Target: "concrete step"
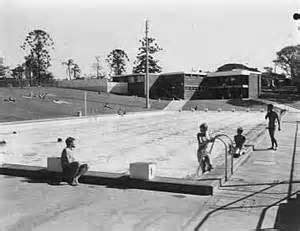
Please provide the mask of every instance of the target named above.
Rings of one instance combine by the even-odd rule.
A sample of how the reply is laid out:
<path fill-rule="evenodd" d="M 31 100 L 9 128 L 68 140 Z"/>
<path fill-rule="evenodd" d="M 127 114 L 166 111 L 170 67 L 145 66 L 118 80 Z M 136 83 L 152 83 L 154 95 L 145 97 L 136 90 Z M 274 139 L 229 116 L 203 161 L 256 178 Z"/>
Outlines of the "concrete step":
<path fill-rule="evenodd" d="M 150 180 L 143 180 L 130 178 L 130 176 L 126 174 L 89 171 L 79 179 L 80 183 L 92 184 L 101 185 L 106 185 L 109 187 L 116 188 L 129 189 L 129 188 L 150 190 L 180 193 L 188 194 L 201 195 L 213 195 L 213 188 L 210 184 L 206 184 L 198 181 L 175 178 L 161 177 L 156 177 Z M 64 181 L 62 174 L 58 172 L 50 172 L 45 168 L 41 167 L 33 166 L 10 164 L 3 164 L 0 168 L 0 174 L 14 176 L 24 177 L 36 179 L 41 179 L 47 182 L 52 181 L 58 184 L 62 181 Z"/>
<path fill-rule="evenodd" d="M 167 111 L 177 111 L 182 110 L 183 106 L 186 104 L 187 100 L 174 100 L 172 101 L 162 110 Z"/>

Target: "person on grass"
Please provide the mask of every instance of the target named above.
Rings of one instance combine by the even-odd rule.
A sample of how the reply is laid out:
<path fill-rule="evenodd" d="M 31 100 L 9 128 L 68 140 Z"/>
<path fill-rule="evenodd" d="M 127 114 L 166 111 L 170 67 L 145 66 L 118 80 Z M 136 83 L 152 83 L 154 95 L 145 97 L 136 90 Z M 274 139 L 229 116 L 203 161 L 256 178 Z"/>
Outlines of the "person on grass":
<path fill-rule="evenodd" d="M 277 150 L 278 146 L 277 140 L 275 138 L 276 122 L 277 120 L 278 127 L 278 131 L 280 131 L 281 130 L 280 125 L 280 120 L 278 114 L 274 111 L 273 110 L 273 106 L 272 104 L 268 104 L 267 109 L 267 113 L 265 117 L 265 119 L 267 119 L 269 120 L 268 124 L 268 128 L 271 141 L 271 145 L 272 145 L 270 149 Z"/>
<path fill-rule="evenodd" d="M 79 183 L 78 179 L 79 181 L 80 176 L 81 176 L 86 173 L 88 169 L 88 165 L 86 164 L 81 164 L 77 161 L 75 159 L 73 153 L 73 151 L 75 147 L 75 138 L 71 137 L 69 137 L 65 140 L 66 146 L 63 150 L 61 156 L 61 165 L 63 170 L 63 174 L 66 178 L 68 183 L 73 186 L 77 186 Z"/>

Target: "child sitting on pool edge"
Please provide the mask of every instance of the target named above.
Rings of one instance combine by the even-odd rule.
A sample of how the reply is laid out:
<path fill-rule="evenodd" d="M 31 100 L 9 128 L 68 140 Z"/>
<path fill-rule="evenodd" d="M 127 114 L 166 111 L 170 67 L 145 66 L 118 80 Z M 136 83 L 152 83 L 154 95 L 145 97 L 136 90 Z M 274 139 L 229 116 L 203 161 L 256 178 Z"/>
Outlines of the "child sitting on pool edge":
<path fill-rule="evenodd" d="M 67 182 L 71 185 L 73 186 L 77 186 L 79 184 L 78 179 L 79 181 L 80 176 L 86 173 L 88 169 L 88 165 L 86 164 L 81 164 L 77 161 L 75 161 L 75 159 L 73 155 L 73 150 L 75 147 L 75 143 L 74 145 L 75 138 L 71 137 L 69 137 L 65 140 L 66 146 L 67 147 L 63 149 L 61 156 L 61 164 L 63 171 L 63 176 L 67 178 Z"/>
<path fill-rule="evenodd" d="M 243 150 L 243 147 L 246 140 L 245 136 L 242 135 L 243 131 L 243 128 L 242 127 L 238 127 L 237 129 L 237 133 L 234 137 L 235 146 L 234 147 L 233 152 L 233 156 L 236 158 L 240 156 L 240 155 L 244 153 L 242 150 Z"/>

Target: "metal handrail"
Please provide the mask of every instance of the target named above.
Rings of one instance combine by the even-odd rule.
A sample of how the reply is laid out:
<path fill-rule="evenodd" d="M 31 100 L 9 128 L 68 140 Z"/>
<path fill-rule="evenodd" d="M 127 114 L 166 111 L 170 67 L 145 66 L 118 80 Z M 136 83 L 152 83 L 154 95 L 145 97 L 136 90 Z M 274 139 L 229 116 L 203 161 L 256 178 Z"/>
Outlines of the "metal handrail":
<path fill-rule="evenodd" d="M 224 145 L 225 149 L 225 163 L 224 161 L 225 166 L 224 173 L 225 183 L 228 179 L 227 169 L 228 167 L 228 149 L 229 151 L 227 143 L 219 136 L 223 136 L 229 139 L 230 141 L 231 146 L 233 147 L 233 142 L 232 140 L 228 135 L 224 134 L 217 134 L 217 137 L 214 139 L 217 139 L 221 141 Z M 232 176 L 233 173 L 233 155 L 231 155 L 231 165 L 230 172 Z M 210 152 L 211 151 L 214 145 L 215 141 L 214 141 L 211 147 L 211 148 Z"/>

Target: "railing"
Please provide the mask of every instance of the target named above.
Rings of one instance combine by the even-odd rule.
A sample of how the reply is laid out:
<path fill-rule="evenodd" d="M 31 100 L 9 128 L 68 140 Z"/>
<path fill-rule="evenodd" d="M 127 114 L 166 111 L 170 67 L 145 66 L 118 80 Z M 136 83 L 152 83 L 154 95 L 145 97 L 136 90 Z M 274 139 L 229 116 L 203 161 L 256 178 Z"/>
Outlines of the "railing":
<path fill-rule="evenodd" d="M 233 147 L 233 141 L 228 135 L 224 134 L 217 134 L 215 139 L 217 139 L 223 143 L 225 148 L 225 160 L 224 162 L 225 166 L 224 173 L 224 177 L 225 183 L 228 179 L 228 151 L 231 151 Z M 233 173 L 233 153 L 229 153 L 231 154 L 230 165 L 230 175 L 234 174 Z M 231 147 L 229 147 L 227 142 L 223 141 L 225 140 L 219 137 L 226 137 L 229 141 L 229 145 L 231 145 Z M 215 141 L 214 141 L 211 147 L 211 151 L 214 145 Z"/>

